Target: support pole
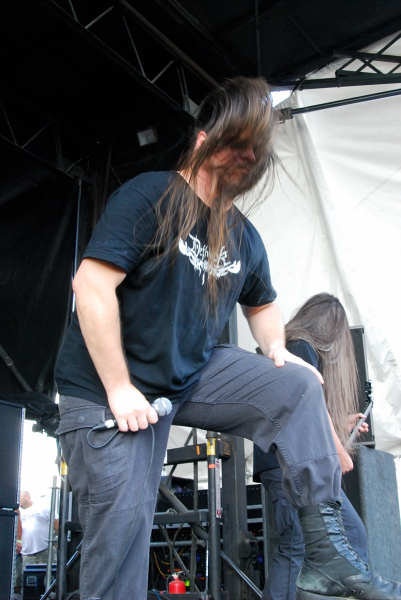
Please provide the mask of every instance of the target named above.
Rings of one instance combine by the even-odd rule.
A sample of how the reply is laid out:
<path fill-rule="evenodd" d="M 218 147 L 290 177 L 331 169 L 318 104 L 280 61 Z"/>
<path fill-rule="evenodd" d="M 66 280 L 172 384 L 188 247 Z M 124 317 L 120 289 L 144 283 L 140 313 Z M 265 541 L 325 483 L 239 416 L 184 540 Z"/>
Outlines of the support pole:
<path fill-rule="evenodd" d="M 244 555 L 248 555 L 248 546 L 247 505 L 245 475 L 245 463 L 244 440 L 236 436 L 227 436 L 231 442 L 231 456 L 224 463 L 222 472 L 223 492 L 223 511 L 224 515 L 223 532 L 223 549 L 230 557 L 233 562 L 240 568 L 245 568 Z M 245 600 L 249 600 L 249 593 L 243 582 L 229 563 L 224 563 L 224 572 L 225 589 L 228 593 L 229 598 Z"/>
<path fill-rule="evenodd" d="M 12 372 L 15 376 L 26 392 L 27 391 L 32 391 L 32 389 L 23 377 L 15 365 L 13 361 L 1 345 L 0 346 L 0 356 L 4 361 L 7 367 L 9 367 Z"/>
<path fill-rule="evenodd" d="M 80 178 L 78 181 L 77 208 L 76 230 L 75 239 L 74 263 L 74 277 L 76 273 L 78 266 L 79 239 L 80 223 L 81 202 L 82 194 L 82 181 Z M 72 313 L 75 309 L 75 293 L 73 293 L 72 306 Z"/>
<path fill-rule="evenodd" d="M 68 546 L 67 532 L 65 526 L 68 520 L 68 495 L 69 497 L 68 471 L 66 463 L 63 456 L 61 458 L 61 473 L 60 496 L 59 525 L 57 564 L 57 576 L 58 582 L 56 594 L 56 600 L 63 600 L 66 589 L 66 584 L 67 544 Z"/>
<path fill-rule="evenodd" d="M 261 483 L 261 496 L 262 512 L 263 534 L 263 546 L 264 568 L 264 576 L 266 582 L 269 574 L 269 560 L 268 562 L 269 554 L 269 540 L 268 536 L 267 503 L 267 493 L 263 485 Z"/>
<path fill-rule="evenodd" d="M 49 588 L 52 582 L 52 573 L 53 551 L 53 545 L 55 541 L 54 536 L 54 520 L 56 497 L 57 489 L 57 476 L 53 476 L 53 483 L 51 497 L 50 517 L 49 528 L 48 551 L 47 557 L 46 580 L 46 587 Z"/>
<path fill-rule="evenodd" d="M 191 547 L 190 570 L 190 592 L 195 593 L 196 561 L 197 539 L 192 529 L 191 532 Z M 193 508 L 194 512 L 198 512 L 198 463 L 194 461 L 193 466 L 194 479 L 193 490 Z M 196 446 L 198 442 L 197 437 L 197 429 L 193 427 L 192 432 L 192 437 L 193 445 Z"/>
<path fill-rule="evenodd" d="M 216 441 L 218 437 L 217 433 L 208 431 L 206 436 L 207 442 L 208 485 L 208 501 L 209 523 L 209 571 L 210 591 L 213 600 L 221 600 L 221 558 L 220 535 L 220 519 L 217 515 L 217 511 L 216 470 Z"/>

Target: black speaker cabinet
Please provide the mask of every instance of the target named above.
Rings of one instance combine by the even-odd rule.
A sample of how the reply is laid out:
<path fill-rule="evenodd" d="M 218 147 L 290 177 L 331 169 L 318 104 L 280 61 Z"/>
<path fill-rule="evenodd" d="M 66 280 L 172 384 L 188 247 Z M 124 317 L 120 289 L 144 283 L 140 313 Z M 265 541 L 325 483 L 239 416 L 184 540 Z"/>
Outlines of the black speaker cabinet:
<path fill-rule="evenodd" d="M 359 445 L 353 457 L 354 469 L 343 476 L 343 486 L 348 497 L 362 519 L 367 530 L 369 560 L 371 567 L 382 577 L 388 580 L 401 581 L 401 535 L 400 512 L 395 464 L 393 455 L 370 447 Z"/>
<path fill-rule="evenodd" d="M 19 505 L 19 491 L 23 428 L 25 410 L 22 406 L 4 401 L 0 399 L 0 584 L 0 600 L 10 600 L 13 596 L 16 536 L 17 528 L 17 515 L 15 511 Z"/>
<path fill-rule="evenodd" d="M 373 422 L 370 414 L 368 420 L 370 432 L 356 438 L 356 452 L 353 456 L 354 469 L 343 476 L 343 486 L 346 494 L 364 522 L 367 531 L 369 560 L 371 566 L 382 577 L 389 580 L 401 581 L 401 536 L 400 513 L 398 497 L 397 480 L 393 455 L 375 449 Z M 360 381 L 359 392 L 359 412 L 364 412 L 368 394 L 365 385 L 368 380 L 368 376 L 363 327 L 352 327 L 351 331 Z"/>
<path fill-rule="evenodd" d="M 16 536 L 17 526 L 17 513 L 13 510 L 8 510 L 0 509 L 0 600 L 9 600 L 13 598 L 15 555 Z"/>
<path fill-rule="evenodd" d="M 24 414 L 25 410 L 22 406 L 4 401 L 0 399 L 0 504 L 0 508 L 9 508 L 16 509 L 19 505 L 19 492 L 22 445 Z"/>
<path fill-rule="evenodd" d="M 351 335 L 353 342 L 359 380 L 358 391 L 359 412 L 364 413 L 367 402 L 371 397 L 371 392 L 370 383 L 368 380 L 368 372 L 364 334 L 364 328 L 361 326 L 350 328 Z M 358 435 L 354 443 L 356 445 L 363 445 L 371 447 L 375 447 L 374 428 L 372 413 L 371 412 L 366 420 L 369 426 L 369 432 Z"/>

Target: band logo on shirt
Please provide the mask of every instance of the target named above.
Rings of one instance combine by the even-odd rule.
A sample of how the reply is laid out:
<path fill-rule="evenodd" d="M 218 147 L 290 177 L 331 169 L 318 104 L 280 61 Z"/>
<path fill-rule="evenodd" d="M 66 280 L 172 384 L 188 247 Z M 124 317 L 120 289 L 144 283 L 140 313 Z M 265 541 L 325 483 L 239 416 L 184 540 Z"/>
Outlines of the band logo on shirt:
<path fill-rule="evenodd" d="M 195 271 L 202 277 L 202 286 L 205 282 L 206 275 L 218 278 L 225 276 L 229 273 L 238 274 L 241 268 L 241 261 L 229 262 L 226 260 L 228 255 L 224 245 L 220 250 L 213 260 L 209 260 L 209 250 L 207 245 L 202 245 L 198 238 L 189 234 L 192 241 L 192 247 L 189 247 L 187 240 L 185 243 L 180 237 L 179 246 L 179 250 L 183 255 L 188 257 L 190 262 L 193 266 Z"/>

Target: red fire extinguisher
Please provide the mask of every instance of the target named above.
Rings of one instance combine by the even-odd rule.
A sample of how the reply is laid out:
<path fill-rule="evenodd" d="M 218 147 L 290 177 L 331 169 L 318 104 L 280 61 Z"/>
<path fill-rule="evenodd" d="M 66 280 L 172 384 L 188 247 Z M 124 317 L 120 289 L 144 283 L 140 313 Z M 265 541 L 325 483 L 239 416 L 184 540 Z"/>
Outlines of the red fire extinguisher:
<path fill-rule="evenodd" d="M 169 594 L 179 594 L 186 593 L 186 587 L 184 581 L 180 580 L 177 575 L 173 575 L 173 579 L 169 584 Z"/>

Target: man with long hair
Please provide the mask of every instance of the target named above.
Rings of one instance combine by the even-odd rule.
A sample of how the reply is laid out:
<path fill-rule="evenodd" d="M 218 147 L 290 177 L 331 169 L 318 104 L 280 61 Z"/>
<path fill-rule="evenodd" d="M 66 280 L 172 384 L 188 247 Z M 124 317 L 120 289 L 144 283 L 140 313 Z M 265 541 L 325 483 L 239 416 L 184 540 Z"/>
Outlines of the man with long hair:
<path fill-rule="evenodd" d="M 284 488 L 289 501 L 305 515 L 305 538 L 325 529 L 319 547 L 325 558 L 323 566 L 316 563 L 314 549 L 301 576 L 300 600 L 340 596 L 350 585 L 362 590 L 367 600 L 378 600 L 391 589 L 392 598 L 401 600 L 400 587 L 383 583 L 356 557 L 343 536 L 339 508 L 341 470 L 321 389 L 321 374 L 286 350 L 283 322 L 275 302 L 276 294 L 271 283 L 268 260 L 260 235 L 233 203 L 265 176 L 268 185 L 275 157 L 273 147 L 274 118 L 268 86 L 263 79 L 236 78 L 214 89 L 200 106 L 190 147 L 176 171 L 144 174 L 124 184 L 113 194 L 87 248 L 73 283 L 77 307 L 57 364 L 56 375 L 60 396 L 60 442 L 69 467 L 69 480 L 77 499 L 83 532 L 80 586 L 82 599 L 146 599 L 149 542 L 159 481 L 171 423 L 230 433 L 252 439 L 266 451 L 275 443 L 283 475 Z M 218 346 L 218 340 L 237 301 L 241 305 L 252 332 L 265 356 L 258 356 L 230 345 Z M 98 432 L 96 442 L 90 441 L 91 428 L 113 417 L 121 433 L 110 439 L 109 432 Z M 159 419 L 150 402 L 162 395 L 174 402 L 171 413 Z M 325 520 L 327 513 L 339 525 L 334 537 Z M 340 538 L 343 545 L 340 555 L 334 546 Z"/>

